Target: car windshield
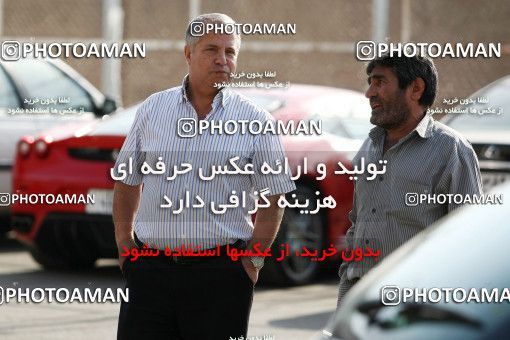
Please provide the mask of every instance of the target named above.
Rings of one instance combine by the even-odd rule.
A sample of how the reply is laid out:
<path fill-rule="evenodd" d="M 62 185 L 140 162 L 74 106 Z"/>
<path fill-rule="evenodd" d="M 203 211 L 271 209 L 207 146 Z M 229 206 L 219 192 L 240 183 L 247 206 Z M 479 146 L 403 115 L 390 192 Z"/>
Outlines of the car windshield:
<path fill-rule="evenodd" d="M 309 111 L 311 120 L 321 120 L 323 131 L 342 137 L 358 139 L 365 139 L 368 135 L 368 133 L 373 126 L 370 122 L 370 107 L 367 99 L 360 95 L 346 95 L 342 97 L 335 96 L 322 98 L 312 101 Z"/>
<path fill-rule="evenodd" d="M 481 103 L 477 102 L 471 105 L 467 106 L 468 110 L 475 109 L 479 112 L 490 108 L 494 109 L 496 113 L 479 114 L 477 113 L 453 114 L 445 120 L 449 126 L 459 131 L 479 131 L 502 130 L 510 130 L 510 75 L 469 97 L 475 101 L 479 98 L 486 98 L 489 103 Z M 460 108 L 466 108 L 464 106 Z"/>
<path fill-rule="evenodd" d="M 257 105 L 268 111 L 270 113 L 272 113 L 277 110 L 283 107 L 285 104 L 284 100 L 277 97 L 271 96 L 267 96 L 251 93 L 246 93 L 245 95 Z"/>
<path fill-rule="evenodd" d="M 61 70 L 47 61 L 35 59 L 23 59 L 10 63 L 8 68 L 11 73 L 23 86 L 24 94 L 29 97 L 22 100 L 31 108 L 63 110 L 71 108 L 77 110 L 82 109 L 87 112 L 92 112 L 94 109 L 90 97 L 82 87 Z"/>
<path fill-rule="evenodd" d="M 339 99 L 339 96 L 322 96 L 316 99 L 309 101 L 307 105 L 309 114 L 309 120 L 322 120 L 322 131 L 346 138 L 363 139 L 367 137 L 369 130 L 374 126 L 370 124 L 370 108 L 368 102 L 364 97 L 356 95 L 349 94 Z M 285 106 L 285 101 L 278 97 L 253 93 L 246 93 L 245 95 L 254 102 L 271 113 Z M 342 102 L 342 108 L 338 107 L 338 102 Z"/>
<path fill-rule="evenodd" d="M 128 108 L 120 111 L 103 118 L 103 120 L 94 130 L 93 134 L 100 135 L 102 134 L 111 135 L 127 134 L 135 119 L 136 113 L 138 109 L 141 104 L 136 104 Z"/>

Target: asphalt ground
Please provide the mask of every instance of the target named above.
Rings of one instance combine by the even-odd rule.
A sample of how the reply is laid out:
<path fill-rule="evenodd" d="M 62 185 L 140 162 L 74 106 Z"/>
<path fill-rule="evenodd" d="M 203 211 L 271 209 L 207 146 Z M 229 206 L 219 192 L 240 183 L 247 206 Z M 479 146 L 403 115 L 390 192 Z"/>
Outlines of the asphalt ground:
<path fill-rule="evenodd" d="M 316 283 L 304 286 L 287 288 L 265 286 L 261 284 L 256 285 L 249 327 L 249 337 L 258 337 L 265 340 L 308 339 L 321 330 L 335 309 L 337 297 L 337 280 L 333 273 L 328 273 L 319 278 Z M 0 339 L 15 340 L 99 339 L 115 339 L 120 303 L 55 303 L 43 302 L 39 303 L 11 302 L 0 305 Z M 0 240 L 0 287 L 7 288 L 82 288 L 123 288 L 123 279 L 115 260 L 100 260 L 93 270 L 85 272 L 55 272 L 43 270 L 19 244 L 12 239 Z"/>

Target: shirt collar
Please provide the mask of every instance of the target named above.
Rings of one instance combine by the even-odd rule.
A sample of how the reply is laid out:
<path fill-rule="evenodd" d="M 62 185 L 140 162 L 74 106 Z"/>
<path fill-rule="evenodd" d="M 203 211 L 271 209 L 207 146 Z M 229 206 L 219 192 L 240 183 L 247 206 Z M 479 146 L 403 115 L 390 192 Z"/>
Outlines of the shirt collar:
<path fill-rule="evenodd" d="M 425 113 L 425 115 L 415 128 L 408 134 L 408 136 L 412 134 L 415 130 L 420 137 L 425 139 L 431 137 L 433 133 L 433 129 L 434 121 L 430 114 Z M 385 129 L 377 126 L 373 128 L 369 131 L 369 136 L 375 144 L 377 142 L 386 134 Z"/>
<path fill-rule="evenodd" d="M 189 75 L 187 74 L 183 79 L 181 86 L 181 98 L 182 102 L 187 102 L 189 101 L 187 95 L 187 91 L 186 91 L 189 81 Z"/>
<path fill-rule="evenodd" d="M 419 136 L 423 138 L 427 138 L 431 137 L 433 133 L 433 129 L 434 121 L 431 115 L 426 113 L 425 114 L 425 115 L 418 125 L 416 126 L 415 130 L 418 134 Z"/>
<path fill-rule="evenodd" d="M 227 87 L 222 87 L 218 93 L 213 100 L 213 105 L 218 105 L 214 103 L 217 103 L 219 100 L 223 108 L 226 106 L 227 102 L 231 95 L 231 90 Z M 187 74 L 183 79 L 181 86 L 181 101 L 183 102 L 187 102 L 189 101 L 186 90 L 189 84 L 189 75 Z"/>

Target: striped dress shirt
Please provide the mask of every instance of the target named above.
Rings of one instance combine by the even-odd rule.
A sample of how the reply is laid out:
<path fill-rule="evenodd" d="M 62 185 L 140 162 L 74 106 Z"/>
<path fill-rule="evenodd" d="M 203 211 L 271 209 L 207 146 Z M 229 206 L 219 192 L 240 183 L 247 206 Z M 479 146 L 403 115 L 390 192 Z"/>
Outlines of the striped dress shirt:
<path fill-rule="evenodd" d="M 441 203 L 431 201 L 416 205 L 409 195 L 434 194 L 482 195 L 482 184 L 478 161 L 475 153 L 468 141 L 456 131 L 435 120 L 427 113 L 414 130 L 384 153 L 385 129 L 378 127 L 373 128 L 353 161 L 355 165 L 361 166 L 360 161 L 363 156 L 366 164 L 371 163 L 379 164 L 378 160 L 386 160 L 386 173 L 368 182 L 364 173 L 356 182 L 353 208 L 349 215 L 352 225 L 346 235 L 347 247 L 369 247 L 374 250 L 378 249 L 382 252 L 377 261 L 365 258 L 360 262 L 345 262 L 340 267 L 339 273 L 342 286 L 342 275 L 346 274 L 343 280 L 353 280 L 362 276 L 383 258 L 428 226 L 459 206 L 454 203 Z"/>
<path fill-rule="evenodd" d="M 129 185 L 143 184 L 140 206 L 135 218 L 134 230 L 138 238 L 152 248 L 179 247 L 183 245 L 198 246 L 204 249 L 235 242 L 239 239 L 251 240 L 254 225 L 248 212 L 255 207 L 254 192 L 269 189 L 267 196 L 286 193 L 296 188 L 289 174 L 265 175 L 259 172 L 264 161 L 273 166 L 278 159 L 283 165 L 285 155 L 280 136 L 273 134 L 222 134 L 207 130 L 190 138 L 181 137 L 178 132 L 178 121 L 184 117 L 197 122 L 198 117 L 186 94 L 187 76 L 182 85 L 151 95 L 138 109 L 135 120 L 120 152 L 115 167 L 132 159 L 133 169 L 140 169 L 144 161 L 154 167 L 160 156 L 167 167 L 164 175 L 144 174 L 136 170 L 121 181 Z M 211 123 L 230 120 L 259 121 L 263 123 L 274 119 L 269 113 L 234 91 L 224 87 L 214 98 L 211 111 L 206 117 Z M 211 167 L 229 165 L 229 159 L 239 156 L 236 163 L 242 168 L 248 163 L 253 164 L 254 174 L 248 175 L 238 174 L 218 175 L 210 181 L 200 179 L 198 169 L 202 169 L 204 175 L 211 175 Z M 246 207 L 229 208 L 224 214 L 212 213 L 209 203 L 226 204 L 234 194 L 241 200 L 245 192 Z M 197 195 L 204 201 L 204 207 L 186 208 L 180 214 L 175 214 L 180 199 L 185 199 L 188 191 L 193 204 Z M 192 171 L 179 175 L 172 180 L 166 179 L 173 174 L 174 164 L 180 169 L 182 163 L 192 164 Z M 164 195 L 174 203 L 171 210 L 159 206 L 165 202 Z"/>

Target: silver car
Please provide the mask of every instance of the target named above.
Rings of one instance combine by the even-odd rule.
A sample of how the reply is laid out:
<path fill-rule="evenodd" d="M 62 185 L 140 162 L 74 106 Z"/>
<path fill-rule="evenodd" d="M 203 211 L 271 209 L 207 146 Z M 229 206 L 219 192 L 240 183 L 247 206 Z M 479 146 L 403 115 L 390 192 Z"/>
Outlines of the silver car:
<path fill-rule="evenodd" d="M 468 98 L 472 104 L 458 106 L 457 109 L 468 111 L 468 113 L 450 113 L 443 118 L 443 122 L 464 135 L 471 143 L 478 157 L 481 169 L 484 191 L 490 190 L 493 186 L 510 180 L 510 74 L 486 86 Z"/>
<path fill-rule="evenodd" d="M 492 204 L 465 206 L 454 212 L 427 229 L 399 248 L 359 281 L 345 297 L 339 310 L 317 339 L 395 339 L 507 339 L 510 332 L 510 263 L 507 252 L 510 241 L 509 223 L 510 219 L 510 209 L 503 199 L 510 197 L 510 182 L 502 185 L 493 188 L 492 194 L 496 196 L 502 195 L 504 204 Z"/>

